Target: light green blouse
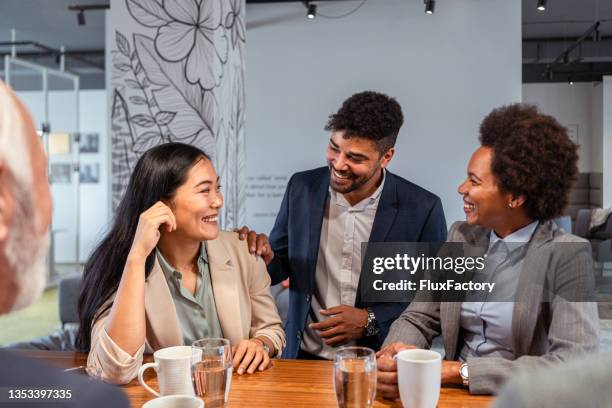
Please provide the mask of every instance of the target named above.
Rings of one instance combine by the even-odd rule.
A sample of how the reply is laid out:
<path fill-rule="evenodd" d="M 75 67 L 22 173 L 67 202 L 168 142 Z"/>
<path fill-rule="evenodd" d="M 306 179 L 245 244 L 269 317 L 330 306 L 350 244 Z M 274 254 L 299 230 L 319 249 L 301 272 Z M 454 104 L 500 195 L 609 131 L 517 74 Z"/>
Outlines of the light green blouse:
<path fill-rule="evenodd" d="M 202 243 L 198 260 L 198 269 L 195 296 L 181 285 L 182 274 L 169 264 L 160 251 L 156 248 L 156 255 L 167 281 L 175 306 L 177 315 L 182 331 L 185 345 L 191 345 L 193 341 L 204 338 L 223 337 L 214 299 L 206 249 Z"/>

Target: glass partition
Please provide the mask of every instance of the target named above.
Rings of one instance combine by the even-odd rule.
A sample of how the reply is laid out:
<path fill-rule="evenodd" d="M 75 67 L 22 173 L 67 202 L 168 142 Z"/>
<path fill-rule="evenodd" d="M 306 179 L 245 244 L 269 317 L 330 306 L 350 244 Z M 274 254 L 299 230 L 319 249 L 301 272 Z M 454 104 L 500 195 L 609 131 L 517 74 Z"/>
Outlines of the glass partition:
<path fill-rule="evenodd" d="M 79 187 L 80 183 L 79 168 L 79 110 L 78 101 L 79 79 L 75 75 L 36 64 L 13 57 L 5 56 L 5 81 L 13 88 L 23 101 L 33 116 L 35 124 L 39 130 L 48 158 L 48 171 L 54 205 L 51 229 L 51 246 L 49 256 L 49 285 L 56 284 L 61 275 L 79 271 L 79 211 Z"/>

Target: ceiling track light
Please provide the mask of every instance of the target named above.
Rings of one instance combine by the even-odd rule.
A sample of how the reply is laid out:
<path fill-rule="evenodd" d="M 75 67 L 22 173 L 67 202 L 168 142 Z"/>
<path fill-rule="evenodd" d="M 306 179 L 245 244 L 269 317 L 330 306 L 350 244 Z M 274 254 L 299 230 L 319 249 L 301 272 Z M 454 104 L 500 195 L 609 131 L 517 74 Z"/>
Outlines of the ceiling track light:
<path fill-rule="evenodd" d="M 554 78 L 554 76 L 553 71 L 549 69 L 549 70 L 546 71 L 547 80 L 552 82 Z"/>
<path fill-rule="evenodd" d="M 84 12 L 94 10 L 105 10 L 110 8 L 110 4 L 76 4 L 68 6 L 68 10 L 77 12 L 77 22 L 79 26 L 84 26 L 86 23 L 85 15 Z"/>
<path fill-rule="evenodd" d="M 80 10 L 77 14 L 77 21 L 79 26 L 82 26 L 86 24 L 85 15 L 83 10 Z"/>
<path fill-rule="evenodd" d="M 594 31 L 593 36 L 593 40 L 594 42 L 598 42 L 601 41 L 601 34 L 599 29 L 598 28 Z"/>
<path fill-rule="evenodd" d="M 568 83 L 569 85 L 573 85 L 574 83 L 573 79 L 570 75 L 568 78 Z"/>
<path fill-rule="evenodd" d="M 304 3 L 307 9 L 307 12 L 306 17 L 311 20 L 315 19 L 317 15 L 317 5 L 310 2 L 311 1 L 309 1 L 304 2 Z"/>
<path fill-rule="evenodd" d="M 575 60 L 571 61 L 569 59 L 569 54 L 577 48 L 580 50 L 581 44 L 587 39 L 592 38 L 593 34 L 600 28 L 601 22 L 597 21 L 582 34 L 574 43 L 570 45 L 550 63 L 546 65 L 546 69 L 542 73 L 542 75 L 549 75 L 547 71 L 551 71 L 552 67 L 562 63 L 567 65 L 582 61 L 583 58 L 579 55 Z"/>
<path fill-rule="evenodd" d="M 570 62 L 569 57 L 569 53 L 567 52 L 565 52 L 563 56 L 563 63 L 564 65 L 568 65 Z"/>
<path fill-rule="evenodd" d="M 425 13 L 430 15 L 434 14 L 435 10 L 435 0 L 424 0 L 425 8 Z"/>
<path fill-rule="evenodd" d="M 540 11 L 544 11 L 546 10 L 546 6 L 547 0 L 538 0 L 537 3 L 537 10 Z"/>

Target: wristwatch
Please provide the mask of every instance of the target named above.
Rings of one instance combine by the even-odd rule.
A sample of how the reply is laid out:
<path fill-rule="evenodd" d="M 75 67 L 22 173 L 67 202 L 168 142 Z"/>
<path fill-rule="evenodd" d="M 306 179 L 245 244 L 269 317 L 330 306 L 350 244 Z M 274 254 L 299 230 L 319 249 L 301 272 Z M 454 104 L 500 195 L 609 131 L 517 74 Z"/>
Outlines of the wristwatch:
<path fill-rule="evenodd" d="M 371 308 L 366 308 L 365 310 L 367 311 L 368 315 L 367 322 L 365 328 L 365 336 L 370 337 L 368 336 L 373 336 L 378 334 L 379 330 L 378 324 L 375 316 L 373 310 L 372 312 Z"/>
<path fill-rule="evenodd" d="M 469 382 L 468 367 L 467 363 L 462 363 L 459 370 L 460 375 L 462 379 L 463 386 L 465 387 L 469 387 Z"/>
<path fill-rule="evenodd" d="M 262 347 L 263 347 L 265 353 L 269 356 L 270 356 L 270 349 L 267 343 L 261 339 L 259 338 L 255 338 L 258 340 L 262 343 Z"/>
<path fill-rule="evenodd" d="M 262 340 L 263 346 L 263 348 L 265 352 L 269 357 L 270 355 L 270 349 L 267 343 L 263 341 Z"/>

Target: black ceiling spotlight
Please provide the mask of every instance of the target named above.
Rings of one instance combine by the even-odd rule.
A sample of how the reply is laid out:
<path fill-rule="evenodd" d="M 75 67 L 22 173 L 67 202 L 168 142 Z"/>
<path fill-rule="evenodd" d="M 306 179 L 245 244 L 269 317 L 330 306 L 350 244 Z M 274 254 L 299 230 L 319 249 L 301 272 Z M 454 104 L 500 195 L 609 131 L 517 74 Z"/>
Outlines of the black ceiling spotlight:
<path fill-rule="evenodd" d="M 568 83 L 569 85 L 573 85 L 574 83 L 572 76 L 569 76 L 568 79 Z"/>
<path fill-rule="evenodd" d="M 304 3 L 307 9 L 307 12 L 306 17 L 311 20 L 315 19 L 317 15 L 317 5 L 310 2 L 311 1 L 309 1 L 304 2 Z"/>
<path fill-rule="evenodd" d="M 593 40 L 594 42 L 598 42 L 601 41 L 601 34 L 599 29 L 596 29 L 593 33 Z"/>
<path fill-rule="evenodd" d="M 77 17 L 78 25 L 81 26 L 85 25 L 86 23 L 84 12 L 82 9 L 77 13 Z"/>
<path fill-rule="evenodd" d="M 563 56 L 563 63 L 564 65 L 568 65 L 570 61 L 569 60 L 569 53 L 567 52 L 565 52 Z"/>
<path fill-rule="evenodd" d="M 435 13 L 435 0 L 424 0 L 425 8 L 425 13 L 430 15 Z"/>
<path fill-rule="evenodd" d="M 546 10 L 546 6 L 547 0 L 538 0 L 537 3 L 537 10 L 540 11 L 544 11 Z"/>
<path fill-rule="evenodd" d="M 68 6 L 68 10 L 77 12 L 77 21 L 79 26 L 84 26 L 86 23 L 85 15 L 84 12 L 90 10 L 105 10 L 110 8 L 110 4 L 98 4 L 80 5 L 72 5 Z"/>

